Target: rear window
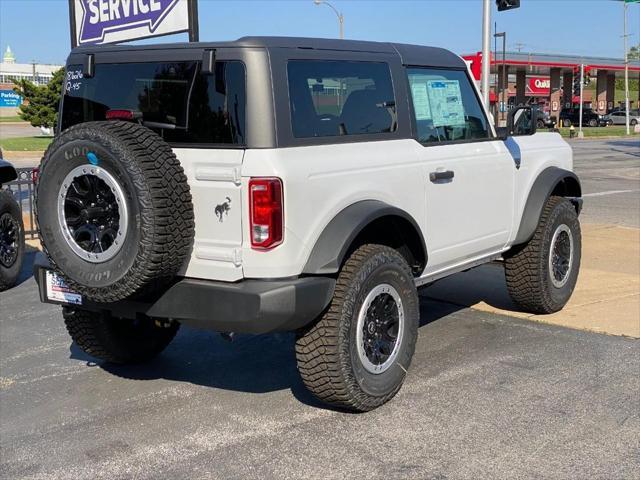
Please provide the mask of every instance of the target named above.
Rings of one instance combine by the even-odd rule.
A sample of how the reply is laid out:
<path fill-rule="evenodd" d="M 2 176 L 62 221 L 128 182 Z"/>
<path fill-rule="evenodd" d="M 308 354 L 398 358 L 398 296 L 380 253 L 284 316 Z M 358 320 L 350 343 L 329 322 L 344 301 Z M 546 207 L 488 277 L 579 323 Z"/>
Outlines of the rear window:
<path fill-rule="evenodd" d="M 394 94 L 389 67 L 386 63 L 336 61 L 310 61 L 303 60 L 288 62 L 288 78 L 292 128 L 294 136 L 298 138 L 387 133 L 394 132 L 397 128 L 397 119 Z"/>
<path fill-rule="evenodd" d="M 219 144 L 244 145 L 246 140 L 245 121 L 246 92 L 244 66 L 239 60 L 215 63 L 215 73 L 211 75 L 200 73 L 200 62 L 96 64 L 94 78 L 83 78 L 81 65 L 67 66 L 65 91 L 61 122 L 62 129 L 84 122 L 105 120 L 109 111 L 132 111 L 140 122 L 157 132 L 168 142 L 174 144 Z"/>

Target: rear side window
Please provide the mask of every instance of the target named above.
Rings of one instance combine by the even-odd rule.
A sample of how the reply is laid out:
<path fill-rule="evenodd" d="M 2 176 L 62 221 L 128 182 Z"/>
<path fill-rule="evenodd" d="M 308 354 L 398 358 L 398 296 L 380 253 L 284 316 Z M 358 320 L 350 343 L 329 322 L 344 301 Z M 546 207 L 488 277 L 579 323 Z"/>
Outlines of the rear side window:
<path fill-rule="evenodd" d="M 290 61 L 288 65 L 288 84 L 293 135 L 298 138 L 369 134 L 380 134 L 394 132 L 397 128 L 397 119 L 394 93 L 389 66 L 385 63 L 336 61 Z"/>
<path fill-rule="evenodd" d="M 460 141 L 489 138 L 490 134 L 487 120 L 477 96 L 473 89 L 468 77 L 464 71 L 423 68 L 412 68 L 407 70 L 414 110 L 418 139 L 422 143 L 435 143 L 447 141 Z"/>
<path fill-rule="evenodd" d="M 62 129 L 83 122 L 105 120 L 109 111 L 132 111 L 137 120 L 158 133 L 168 142 L 174 144 L 218 144 L 243 145 L 246 139 L 245 124 L 246 85 L 244 65 L 239 61 L 216 62 L 214 75 L 200 74 L 200 62 L 96 64 L 94 78 L 83 78 L 81 66 L 67 66 L 65 92 L 62 110 Z"/>

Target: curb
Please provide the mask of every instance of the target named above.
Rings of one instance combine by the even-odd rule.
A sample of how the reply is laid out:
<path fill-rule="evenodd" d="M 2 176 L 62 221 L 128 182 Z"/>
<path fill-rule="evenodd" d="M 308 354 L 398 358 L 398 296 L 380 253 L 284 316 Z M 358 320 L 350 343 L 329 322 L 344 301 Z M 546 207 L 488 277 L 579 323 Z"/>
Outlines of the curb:
<path fill-rule="evenodd" d="M 43 150 L 25 151 L 21 151 L 3 150 L 3 155 L 6 160 L 18 160 L 26 158 L 37 158 L 35 157 L 42 158 L 44 155 L 45 151 Z"/>

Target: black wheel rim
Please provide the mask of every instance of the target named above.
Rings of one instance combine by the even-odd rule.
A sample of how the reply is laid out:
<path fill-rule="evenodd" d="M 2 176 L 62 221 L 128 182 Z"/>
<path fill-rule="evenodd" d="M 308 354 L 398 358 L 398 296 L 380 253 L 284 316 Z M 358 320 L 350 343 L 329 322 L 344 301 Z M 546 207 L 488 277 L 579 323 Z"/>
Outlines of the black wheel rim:
<path fill-rule="evenodd" d="M 363 303 L 358 316 L 357 327 L 357 348 L 360 361 L 366 370 L 374 374 L 380 374 L 387 370 L 394 362 L 398 354 L 404 328 L 404 312 L 401 299 L 396 289 L 388 284 L 381 284 L 370 291 Z"/>
<path fill-rule="evenodd" d="M 17 261 L 19 253 L 19 240 L 20 226 L 17 220 L 9 213 L 4 213 L 0 218 L 0 263 L 3 267 L 8 268 L 12 267 Z"/>
<path fill-rule="evenodd" d="M 58 197 L 58 219 L 66 242 L 76 255 L 92 263 L 106 262 L 112 259 L 122 247 L 126 238 L 128 219 L 127 200 L 118 180 L 106 170 L 92 165 L 82 165 L 73 169 L 63 180 Z"/>
<path fill-rule="evenodd" d="M 119 208 L 115 200 L 115 196 L 107 184 L 101 179 L 93 175 L 82 175 L 73 180 L 66 195 L 64 207 L 66 225 L 74 240 L 78 246 L 88 253 L 102 253 L 108 250 L 115 242 L 120 225 Z"/>
<path fill-rule="evenodd" d="M 383 364 L 390 356 L 396 343 L 397 339 L 399 324 L 399 318 L 397 306 L 395 301 L 391 295 L 385 293 L 378 296 L 368 309 L 363 329 L 364 346 L 367 357 L 374 365 L 378 366 Z"/>
<path fill-rule="evenodd" d="M 558 227 L 555 232 L 552 240 L 550 260 L 550 273 L 553 284 L 559 288 L 563 286 L 567 282 L 571 268 L 573 259 L 573 240 L 571 232 L 567 226 L 563 224 Z"/>

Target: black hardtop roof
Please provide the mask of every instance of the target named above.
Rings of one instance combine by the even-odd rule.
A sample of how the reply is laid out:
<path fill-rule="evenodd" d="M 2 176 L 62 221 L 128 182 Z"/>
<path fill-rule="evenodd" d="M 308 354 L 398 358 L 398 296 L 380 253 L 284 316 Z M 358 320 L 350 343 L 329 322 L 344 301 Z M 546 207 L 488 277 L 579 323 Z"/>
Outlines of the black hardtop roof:
<path fill-rule="evenodd" d="M 367 41 L 296 37 L 275 37 L 247 36 L 234 41 L 218 42 L 189 42 L 146 45 L 117 45 L 83 46 L 72 50 L 71 54 L 93 53 L 98 51 L 107 52 L 153 50 L 167 50 L 191 48 L 197 49 L 218 48 L 262 48 L 269 49 L 282 48 L 324 50 L 399 54 L 404 65 L 419 65 L 449 68 L 467 68 L 463 59 L 459 56 L 443 48 L 406 44 Z"/>

